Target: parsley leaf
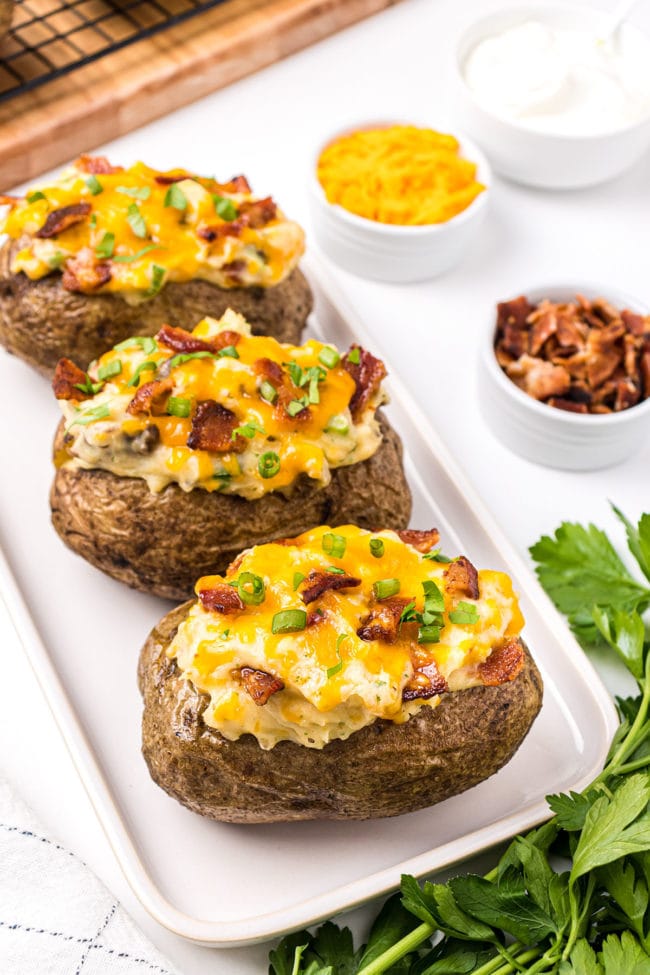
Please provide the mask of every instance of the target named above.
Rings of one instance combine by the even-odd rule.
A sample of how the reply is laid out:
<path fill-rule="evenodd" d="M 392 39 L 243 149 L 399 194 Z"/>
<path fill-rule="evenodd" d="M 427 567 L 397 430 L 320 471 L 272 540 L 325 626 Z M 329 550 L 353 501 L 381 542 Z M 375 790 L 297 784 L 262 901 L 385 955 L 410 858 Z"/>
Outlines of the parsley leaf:
<path fill-rule="evenodd" d="M 623 781 L 611 799 L 605 794 L 598 798 L 588 811 L 580 837 L 573 856 L 572 882 L 592 869 L 627 855 L 650 849 L 650 814 L 646 814 L 637 820 L 650 800 L 650 777 L 646 774 L 632 775 Z"/>
<path fill-rule="evenodd" d="M 568 794 L 548 795 L 546 799 L 551 809 L 557 818 L 558 823 L 562 829 L 569 831 L 577 831 L 583 828 L 588 811 L 599 794 L 592 790 L 586 793 L 580 794 L 572 791 Z"/>
<path fill-rule="evenodd" d="M 650 579 L 650 514 L 646 513 L 642 515 L 636 528 L 616 506 L 611 504 L 613 511 L 626 528 L 628 547 L 642 570 L 646 578 Z"/>
<path fill-rule="evenodd" d="M 361 969 L 376 959 L 394 944 L 399 941 L 414 928 L 415 921 L 412 913 L 406 910 L 402 904 L 400 895 L 398 892 L 388 899 L 375 919 L 369 934 L 368 942 L 361 954 L 359 961 L 359 968 Z"/>
<path fill-rule="evenodd" d="M 449 883 L 454 896 L 462 909 L 484 923 L 504 930 L 525 944 L 537 943 L 549 935 L 556 933 L 557 929 L 553 919 L 527 895 L 524 889 L 500 881 L 498 885 L 475 875 L 453 878 Z"/>
<path fill-rule="evenodd" d="M 536 571 L 540 582 L 560 611 L 567 616 L 574 632 L 585 644 L 598 642 L 599 633 L 591 612 L 592 605 L 615 607 L 623 611 L 644 611 L 650 604 L 650 591 L 638 583 L 631 575 L 614 549 L 606 534 L 593 525 L 586 526 L 564 522 L 556 531 L 554 537 L 544 536 L 529 550 L 537 564 Z"/>
<path fill-rule="evenodd" d="M 605 939 L 599 956 L 604 968 L 605 975 L 647 975 L 650 968 L 650 957 L 641 947 L 635 937 L 629 931 L 625 931 L 619 936 L 611 934 Z"/>

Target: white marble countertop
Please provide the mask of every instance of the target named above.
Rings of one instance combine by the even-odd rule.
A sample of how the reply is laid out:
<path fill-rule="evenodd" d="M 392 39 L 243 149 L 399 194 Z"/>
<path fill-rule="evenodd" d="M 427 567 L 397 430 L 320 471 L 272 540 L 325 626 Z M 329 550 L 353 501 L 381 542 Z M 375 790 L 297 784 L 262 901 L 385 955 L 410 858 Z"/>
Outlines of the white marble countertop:
<path fill-rule="evenodd" d="M 606 293 L 608 284 L 650 303 L 648 228 L 650 221 L 650 157 L 613 183 L 571 194 L 532 191 L 495 179 L 489 216 L 476 243 L 460 268 L 431 283 L 397 286 L 367 282 L 336 270 L 340 285 L 375 336 L 375 346 L 405 378 L 513 543 L 523 552 L 543 532 L 553 530 L 561 520 L 594 520 L 622 543 L 622 535 L 609 512 L 607 499 L 612 499 L 633 518 L 649 507 L 650 432 L 632 459 L 615 468 L 581 475 L 547 469 L 522 461 L 496 442 L 480 416 L 474 389 L 477 341 L 492 316 L 494 302 L 542 283 L 597 284 Z M 447 107 L 446 69 L 455 31 L 488 5 L 480 0 L 406 0 L 384 13 L 100 149 L 120 163 L 140 157 L 164 169 L 177 165 L 225 177 L 244 171 L 256 189 L 272 193 L 288 213 L 303 221 L 309 231 L 305 185 L 312 154 L 322 135 L 346 122 L 383 116 L 413 118 L 454 129 Z M 0 640 L 4 674 L 0 687 L 0 768 L 60 840 L 81 855 L 121 900 L 150 938 L 187 975 L 252 975 L 266 971 L 268 944 L 221 952 L 181 942 L 146 915 L 123 879 L 0 603 Z M 622 687 L 620 669 L 596 661 L 610 687 Z M 360 931 L 371 910 L 367 907 L 344 919 Z M 650 28 L 650 14 L 641 10 L 639 20 Z"/>

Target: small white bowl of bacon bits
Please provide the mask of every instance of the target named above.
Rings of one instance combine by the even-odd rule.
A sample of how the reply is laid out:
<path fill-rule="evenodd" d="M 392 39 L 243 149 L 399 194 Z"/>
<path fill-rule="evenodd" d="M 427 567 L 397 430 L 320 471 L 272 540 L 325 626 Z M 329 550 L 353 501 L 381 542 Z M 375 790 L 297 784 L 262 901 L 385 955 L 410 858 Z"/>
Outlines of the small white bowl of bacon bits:
<path fill-rule="evenodd" d="M 634 298 L 610 288 L 571 284 L 536 288 L 497 303 L 483 344 L 479 373 L 479 394 L 483 412 L 494 433 L 506 446 L 527 459 L 549 466 L 569 470 L 590 470 L 612 466 L 647 446 L 650 436 L 650 308 Z"/>

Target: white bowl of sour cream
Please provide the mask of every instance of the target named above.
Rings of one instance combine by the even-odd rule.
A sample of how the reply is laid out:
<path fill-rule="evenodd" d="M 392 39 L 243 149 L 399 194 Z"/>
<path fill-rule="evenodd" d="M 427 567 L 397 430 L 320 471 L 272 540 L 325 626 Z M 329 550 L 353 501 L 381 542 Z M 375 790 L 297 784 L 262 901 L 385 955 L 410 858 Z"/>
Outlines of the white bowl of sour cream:
<path fill-rule="evenodd" d="M 573 188 L 597 184 L 614 177 L 637 161 L 650 146 L 650 37 L 631 24 L 624 23 L 613 38 L 603 41 L 608 22 L 605 13 L 586 6 L 544 4 L 519 6 L 494 11 L 465 29 L 457 44 L 454 62 L 456 116 L 459 123 L 481 146 L 498 172 L 515 181 L 542 188 Z"/>

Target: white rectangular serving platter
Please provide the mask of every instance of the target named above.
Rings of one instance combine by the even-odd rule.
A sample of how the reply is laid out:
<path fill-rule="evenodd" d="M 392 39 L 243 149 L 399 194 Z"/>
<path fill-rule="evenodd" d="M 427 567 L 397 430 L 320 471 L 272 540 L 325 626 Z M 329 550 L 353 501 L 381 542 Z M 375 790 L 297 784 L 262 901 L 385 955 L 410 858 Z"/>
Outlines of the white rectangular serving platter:
<path fill-rule="evenodd" d="M 16 404 L 13 416 L 7 410 L 0 434 L 0 455 L 3 459 L 0 500 L 0 590 L 29 659 L 116 856 L 137 897 L 156 920 L 180 936 L 208 945 L 230 947 L 267 939 L 327 917 L 396 888 L 403 872 L 422 876 L 457 862 L 542 821 L 548 815 L 545 794 L 584 787 L 601 769 L 617 720 L 610 697 L 522 559 L 510 546 L 403 384 L 391 374 L 389 417 L 405 442 L 407 475 L 414 495 L 413 526 L 440 528 L 444 552 L 465 553 L 479 566 L 505 569 L 514 577 L 527 621 L 525 635 L 545 678 L 544 708 L 517 755 L 499 774 L 464 794 L 428 809 L 395 819 L 356 823 L 322 822 L 246 826 L 210 822 L 186 810 L 152 783 L 140 754 L 140 699 L 136 684 L 137 654 L 151 626 L 171 608 L 168 603 L 130 590 L 100 573 L 64 547 L 49 523 L 48 491 L 52 476 L 51 443 L 59 412 L 48 383 L 19 361 L 0 354 L 0 384 L 6 403 Z M 317 298 L 315 333 L 345 349 L 354 341 L 372 350 L 372 338 L 349 310 L 324 271 L 311 259 L 307 269 Z"/>

